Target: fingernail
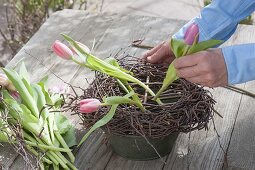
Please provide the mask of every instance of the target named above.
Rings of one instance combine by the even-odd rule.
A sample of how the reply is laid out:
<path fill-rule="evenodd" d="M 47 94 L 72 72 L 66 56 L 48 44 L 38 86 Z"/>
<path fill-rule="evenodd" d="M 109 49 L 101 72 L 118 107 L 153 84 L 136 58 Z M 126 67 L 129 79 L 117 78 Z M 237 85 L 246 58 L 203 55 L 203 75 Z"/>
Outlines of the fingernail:
<path fill-rule="evenodd" d="M 147 60 L 151 60 L 151 57 L 147 57 Z"/>

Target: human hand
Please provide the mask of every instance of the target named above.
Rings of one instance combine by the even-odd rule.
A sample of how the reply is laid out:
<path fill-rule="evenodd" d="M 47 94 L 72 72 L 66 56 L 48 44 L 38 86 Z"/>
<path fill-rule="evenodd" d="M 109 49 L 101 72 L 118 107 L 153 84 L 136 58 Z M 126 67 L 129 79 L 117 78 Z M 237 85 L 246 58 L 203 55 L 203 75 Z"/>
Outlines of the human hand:
<path fill-rule="evenodd" d="M 173 53 L 170 48 L 169 43 L 171 42 L 167 41 L 165 42 L 163 42 L 152 49 L 143 55 L 142 58 L 146 60 L 151 63 L 166 64 L 170 64 L 174 59 L 175 58 Z"/>
<path fill-rule="evenodd" d="M 213 87 L 226 86 L 228 83 L 227 70 L 224 58 L 221 49 L 211 49 L 209 50 L 200 52 L 186 56 L 176 59 L 173 63 L 179 77 L 183 78 L 191 82 L 205 86 L 209 87 Z"/>

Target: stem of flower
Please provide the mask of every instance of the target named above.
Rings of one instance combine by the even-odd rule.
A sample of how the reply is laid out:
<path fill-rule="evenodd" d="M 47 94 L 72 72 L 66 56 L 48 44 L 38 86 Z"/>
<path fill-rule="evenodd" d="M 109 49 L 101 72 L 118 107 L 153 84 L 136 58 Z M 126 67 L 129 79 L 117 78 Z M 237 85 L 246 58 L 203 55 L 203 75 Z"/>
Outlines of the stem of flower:
<path fill-rule="evenodd" d="M 71 151 L 70 149 L 64 148 L 60 148 L 52 146 L 50 146 L 38 143 L 35 143 L 25 140 L 25 143 L 30 146 L 37 147 L 41 149 L 42 148 L 43 149 L 50 150 L 54 151 L 67 152 L 67 153 Z"/>
<path fill-rule="evenodd" d="M 65 148 L 70 151 L 67 152 L 67 153 L 72 163 L 74 163 L 75 159 L 74 155 L 73 154 L 70 149 L 68 149 L 69 147 L 68 146 L 58 131 L 54 131 L 54 133 L 58 140 L 64 148 Z"/>

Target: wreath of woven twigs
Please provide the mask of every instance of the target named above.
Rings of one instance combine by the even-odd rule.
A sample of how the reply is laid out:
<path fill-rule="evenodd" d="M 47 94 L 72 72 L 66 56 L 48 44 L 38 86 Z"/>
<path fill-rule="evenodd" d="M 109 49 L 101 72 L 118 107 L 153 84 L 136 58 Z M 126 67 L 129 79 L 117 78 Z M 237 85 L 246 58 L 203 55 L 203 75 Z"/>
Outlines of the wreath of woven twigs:
<path fill-rule="evenodd" d="M 178 79 L 159 97 L 164 104 L 165 105 L 158 105 L 153 101 L 151 96 L 144 91 L 141 87 L 133 83 L 129 83 L 138 95 L 146 109 L 146 112 L 141 112 L 140 109 L 132 105 L 122 104 L 118 106 L 115 116 L 104 128 L 108 133 L 111 133 L 123 135 L 137 135 L 142 134 L 148 137 L 156 138 L 163 137 L 175 132 L 189 132 L 197 129 L 199 130 L 204 128 L 208 129 L 208 123 L 213 115 L 213 107 L 215 103 L 210 92 L 195 84 L 189 82 L 183 79 Z M 135 77 L 147 84 L 155 92 L 161 87 L 167 68 L 166 66 L 152 64 L 140 61 L 131 57 L 126 57 L 119 60 L 121 67 L 131 71 Z M 98 72 L 95 72 L 95 79 L 85 91 L 84 89 L 84 94 L 79 98 L 97 98 L 101 100 L 106 96 L 124 96 L 125 92 L 119 87 L 117 81 L 113 78 Z M 90 127 L 105 115 L 110 108 L 103 107 L 98 112 L 90 114 L 80 114 L 80 116 L 83 121 L 85 127 Z"/>

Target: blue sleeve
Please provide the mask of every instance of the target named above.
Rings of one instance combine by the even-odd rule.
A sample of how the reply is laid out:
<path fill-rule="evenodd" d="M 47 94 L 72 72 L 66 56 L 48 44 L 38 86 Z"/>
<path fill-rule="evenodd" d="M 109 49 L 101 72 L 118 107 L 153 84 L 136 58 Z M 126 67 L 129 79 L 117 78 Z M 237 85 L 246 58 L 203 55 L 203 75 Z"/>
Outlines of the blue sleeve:
<path fill-rule="evenodd" d="M 201 11 L 200 15 L 196 17 L 182 27 L 177 33 L 173 35 L 173 38 L 179 39 L 183 39 L 185 33 L 187 29 L 191 23 L 196 23 L 199 27 L 199 41 L 205 41 L 211 39 L 216 39 L 226 41 L 235 31 L 239 22 L 243 19 L 250 15 L 255 9 L 255 0 L 213 0 L 211 4 L 206 7 Z M 245 82 L 251 80 L 255 80 L 255 57 L 254 44 L 250 44 L 248 45 L 242 45 L 227 47 L 222 48 L 224 58 L 227 66 L 228 74 L 228 80 L 229 84 L 236 84 Z"/>
<path fill-rule="evenodd" d="M 229 84 L 234 84 L 243 83 L 248 81 L 255 80 L 255 43 L 251 44 L 247 44 L 231 46 L 222 48 L 222 52 L 224 57 L 228 72 L 228 80 Z"/>

